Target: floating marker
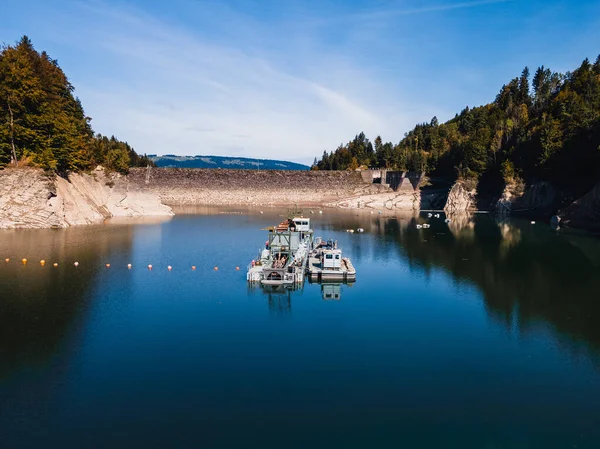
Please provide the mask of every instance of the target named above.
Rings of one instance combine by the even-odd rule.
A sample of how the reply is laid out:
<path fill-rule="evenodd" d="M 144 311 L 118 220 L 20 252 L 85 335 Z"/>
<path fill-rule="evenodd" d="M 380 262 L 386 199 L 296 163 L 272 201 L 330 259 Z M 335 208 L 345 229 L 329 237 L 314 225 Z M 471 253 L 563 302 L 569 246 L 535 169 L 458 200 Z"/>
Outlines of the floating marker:
<path fill-rule="evenodd" d="M 58 267 L 58 263 L 54 263 L 53 265 L 54 267 Z"/>
<path fill-rule="evenodd" d="M 127 268 L 130 269 L 132 268 L 132 264 L 130 262 L 128 265 L 127 263 Z"/>
<path fill-rule="evenodd" d="M 79 266 L 79 262 L 74 262 L 74 266 L 77 267 Z"/>
<path fill-rule="evenodd" d="M 110 268 L 110 263 L 106 263 L 108 264 L 105 264 L 106 268 Z"/>
<path fill-rule="evenodd" d="M 46 260 L 41 260 L 40 263 L 40 265 L 44 266 L 46 262 L 44 261 Z"/>
<path fill-rule="evenodd" d="M 263 211 L 260 211 L 260 214 L 263 214 Z"/>
<path fill-rule="evenodd" d="M 172 270 L 172 266 L 169 265 L 167 268 L 170 272 Z"/>
<path fill-rule="evenodd" d="M 218 266 L 215 266 L 214 269 L 216 271 L 218 271 Z"/>
<path fill-rule="evenodd" d="M 240 267 L 239 269 L 239 266 L 237 266 L 235 267 L 236 271 L 239 271 Z"/>
<path fill-rule="evenodd" d="M 23 264 L 27 264 L 27 259 L 25 258 L 23 258 L 22 261 Z"/>
<path fill-rule="evenodd" d="M 10 262 L 10 260 L 11 259 L 7 258 L 5 260 L 6 263 Z"/>
<path fill-rule="evenodd" d="M 194 270 L 196 270 L 196 266 L 194 265 L 192 265 L 191 269 Z"/>
<path fill-rule="evenodd" d="M 319 210 L 319 214 L 322 214 L 324 212 L 321 210 Z"/>
<path fill-rule="evenodd" d="M 533 225 L 537 223 L 535 221 L 531 221 L 532 226 Z"/>
<path fill-rule="evenodd" d="M 149 271 L 150 270 L 152 270 L 152 266 L 150 263 L 148 266 Z"/>

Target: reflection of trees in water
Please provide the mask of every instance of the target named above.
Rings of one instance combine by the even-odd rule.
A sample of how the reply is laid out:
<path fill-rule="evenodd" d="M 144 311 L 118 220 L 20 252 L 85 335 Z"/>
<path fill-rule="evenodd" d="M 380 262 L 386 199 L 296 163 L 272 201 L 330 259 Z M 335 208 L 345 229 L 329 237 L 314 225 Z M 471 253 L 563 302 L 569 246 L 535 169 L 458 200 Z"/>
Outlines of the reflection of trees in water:
<path fill-rule="evenodd" d="M 0 378 L 24 365 L 46 363 L 54 354 L 58 353 L 67 336 L 76 329 L 86 309 L 90 291 L 94 288 L 98 272 L 108 258 L 110 248 L 128 251 L 131 246 L 132 234 L 131 227 L 87 227 L 62 230 L 3 232 L 2 252 L 12 259 L 9 264 L 3 263 L 0 276 Z M 24 267 L 19 260 L 24 257 L 29 259 Z M 47 261 L 43 268 L 38 262 L 42 259 Z M 73 266 L 74 260 L 80 263 L 78 269 Z M 59 267 L 51 266 L 58 261 Z"/>
<path fill-rule="evenodd" d="M 473 227 L 469 226 L 451 236 L 439 236 L 433 244 L 425 246 L 417 244 L 414 239 L 402 239 L 401 243 L 407 250 L 409 256 L 446 269 L 457 279 L 464 279 L 474 282 L 482 290 L 488 312 L 511 327 L 515 321 L 521 330 L 525 330 L 536 321 L 541 319 L 552 325 L 564 335 L 574 339 L 583 339 L 600 350 L 600 328 L 596 324 L 596 317 L 600 316 L 600 304 L 595 297 L 600 288 L 599 270 L 566 236 L 556 236 L 546 227 L 532 227 L 527 223 L 494 222 L 492 217 L 481 216 L 472 218 Z M 588 238 L 589 244 L 598 245 L 595 240 Z"/>
<path fill-rule="evenodd" d="M 424 218 L 393 219 L 384 217 L 350 217 L 335 224 L 339 230 L 359 226 L 374 234 L 371 251 L 378 254 L 372 260 L 386 261 L 385 253 L 392 259 L 397 251 L 407 260 L 410 266 L 417 266 L 427 272 L 434 268 L 442 268 L 458 280 L 465 280 L 478 286 L 483 293 L 486 307 L 492 317 L 500 320 L 510 327 L 517 325 L 521 332 L 542 321 L 551 325 L 564 336 L 572 340 L 583 340 L 600 351 L 600 327 L 598 323 L 600 304 L 596 297 L 600 291 L 600 241 L 590 237 L 556 233 L 543 224 L 532 226 L 529 222 L 495 218 L 489 215 L 454 216 L 448 225 L 441 219 L 424 220 Z M 430 229 L 417 230 L 416 224 L 427 220 L 431 225 Z M 355 243 L 351 238 L 353 253 Z"/>

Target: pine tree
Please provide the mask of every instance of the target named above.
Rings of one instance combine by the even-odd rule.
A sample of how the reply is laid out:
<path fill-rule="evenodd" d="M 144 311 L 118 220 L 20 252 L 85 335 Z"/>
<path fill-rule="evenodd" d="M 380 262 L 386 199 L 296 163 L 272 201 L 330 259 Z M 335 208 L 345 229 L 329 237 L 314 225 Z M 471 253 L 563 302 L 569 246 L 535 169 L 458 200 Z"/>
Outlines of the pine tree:
<path fill-rule="evenodd" d="M 29 158 L 38 166 L 64 174 L 74 170 L 83 170 L 102 163 L 110 169 L 126 172 L 130 165 L 140 162 L 140 158 L 129 145 L 114 138 L 109 141 L 101 136 L 95 137 L 90 124 L 90 118 L 85 115 L 81 102 L 73 95 L 74 89 L 57 62 L 44 52 L 38 53 L 26 35 L 14 46 L 4 46 L 0 52 L 0 168 L 12 161 L 15 165 L 23 156 Z M 146 157 L 143 163 L 149 163 Z"/>

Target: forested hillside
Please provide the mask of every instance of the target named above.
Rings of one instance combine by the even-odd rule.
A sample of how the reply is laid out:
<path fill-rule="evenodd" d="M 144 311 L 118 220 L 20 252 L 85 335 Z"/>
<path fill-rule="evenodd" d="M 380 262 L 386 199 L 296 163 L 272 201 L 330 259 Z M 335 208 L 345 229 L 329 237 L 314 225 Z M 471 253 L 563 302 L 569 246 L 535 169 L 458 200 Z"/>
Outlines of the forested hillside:
<path fill-rule="evenodd" d="M 361 165 L 392 168 L 400 170 L 421 170 L 433 175 L 449 178 L 468 178 L 473 179 L 494 178 L 508 183 L 514 179 L 535 180 L 548 180 L 560 186 L 574 181 L 587 188 L 600 179 L 600 55 L 593 65 L 587 58 L 575 71 L 564 74 L 554 72 L 544 67 L 538 68 L 531 79 L 529 70 L 525 68 L 521 75 L 502 87 L 493 103 L 471 109 L 467 107 L 448 122 L 440 124 L 435 116 L 429 123 L 417 124 L 398 144 L 384 143 L 379 135 L 372 144 L 362 132 L 347 144 L 330 153 L 325 152 L 313 168 L 324 169 L 353 169 Z"/>
<path fill-rule="evenodd" d="M 0 168 L 11 163 L 26 162 L 61 173 L 87 169 L 100 164 L 109 169 L 126 172 L 130 166 L 147 164 L 148 160 L 137 155 L 127 143 L 94 133 L 90 124 L 91 119 L 85 115 L 81 102 L 73 94 L 74 88 L 56 61 L 44 52 L 40 53 L 36 51 L 28 37 L 24 36 L 15 46 L 4 46 L 0 52 Z"/>

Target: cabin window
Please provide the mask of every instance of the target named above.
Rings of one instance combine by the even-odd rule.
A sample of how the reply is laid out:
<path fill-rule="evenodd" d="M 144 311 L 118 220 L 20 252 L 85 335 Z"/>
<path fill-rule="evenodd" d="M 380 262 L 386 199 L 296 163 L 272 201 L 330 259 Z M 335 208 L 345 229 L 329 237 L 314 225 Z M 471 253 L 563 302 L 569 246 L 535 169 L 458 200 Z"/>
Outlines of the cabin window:
<path fill-rule="evenodd" d="M 340 255 L 336 255 L 335 259 L 336 257 L 336 259 L 340 259 Z"/>
<path fill-rule="evenodd" d="M 326 259 L 333 259 L 333 255 L 329 254 L 327 256 L 326 254 Z"/>

